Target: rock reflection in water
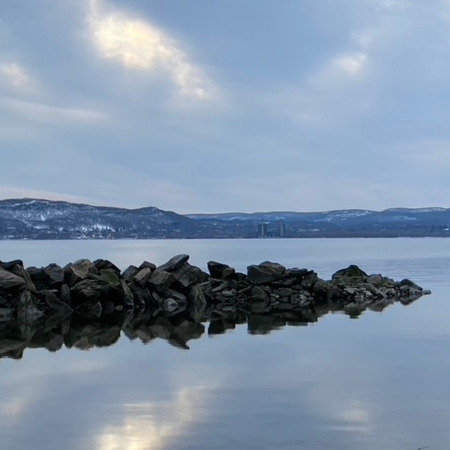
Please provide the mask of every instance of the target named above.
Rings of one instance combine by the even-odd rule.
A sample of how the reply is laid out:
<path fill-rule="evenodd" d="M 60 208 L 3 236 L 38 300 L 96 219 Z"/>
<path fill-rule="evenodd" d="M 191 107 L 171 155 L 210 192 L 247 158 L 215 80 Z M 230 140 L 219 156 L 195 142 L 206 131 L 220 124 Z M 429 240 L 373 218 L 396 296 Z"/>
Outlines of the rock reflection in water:
<path fill-rule="evenodd" d="M 185 350 L 189 349 L 188 342 L 204 336 L 206 323 L 208 335 L 218 335 L 234 329 L 238 325 L 247 324 L 248 332 L 253 335 L 267 334 L 275 330 L 279 330 L 286 326 L 305 326 L 316 322 L 328 313 L 343 313 L 354 319 L 359 317 L 365 310 L 380 312 L 395 301 L 386 299 L 368 305 L 345 304 L 335 301 L 304 308 L 296 308 L 285 312 L 271 311 L 270 307 L 256 313 L 251 311 L 240 310 L 233 312 L 225 312 L 211 307 L 200 314 L 198 310 L 193 309 L 173 315 L 161 315 L 159 311 L 148 311 L 135 314 L 116 313 L 98 321 L 89 320 L 73 315 L 61 321 L 34 322 L 32 326 L 28 324 L 10 320 L 0 323 L 0 358 L 22 359 L 25 349 L 44 348 L 54 353 L 64 347 L 85 350 L 112 346 L 124 335 L 131 340 L 138 340 L 147 345 L 156 339 L 163 339 L 173 346 Z M 404 302 L 405 306 L 412 301 Z"/>

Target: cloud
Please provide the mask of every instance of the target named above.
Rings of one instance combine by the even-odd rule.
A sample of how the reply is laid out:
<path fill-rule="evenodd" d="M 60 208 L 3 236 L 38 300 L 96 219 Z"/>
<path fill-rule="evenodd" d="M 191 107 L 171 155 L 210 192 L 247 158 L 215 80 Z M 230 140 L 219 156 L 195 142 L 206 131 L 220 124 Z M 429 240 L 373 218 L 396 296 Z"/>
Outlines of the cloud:
<path fill-rule="evenodd" d="M 135 18 L 122 12 L 116 11 L 106 14 L 101 0 L 90 0 L 89 17 L 89 23 L 92 41 L 102 58 L 113 60 L 118 62 L 128 69 L 140 71 L 148 73 L 167 72 L 181 95 L 197 101 L 203 101 L 211 99 L 214 95 L 212 83 L 203 72 L 201 68 L 191 62 L 188 56 L 171 37 L 149 22 L 139 18 Z"/>
<path fill-rule="evenodd" d="M 351 75 L 357 75 L 363 72 L 367 65 L 368 59 L 368 55 L 365 53 L 358 53 L 351 55 L 337 58 L 335 62 L 336 66 L 344 72 Z"/>
<path fill-rule="evenodd" d="M 31 91 L 35 90 L 37 84 L 34 79 L 23 66 L 15 62 L 5 62 L 0 64 L 0 79 L 13 88 L 20 91 Z"/>

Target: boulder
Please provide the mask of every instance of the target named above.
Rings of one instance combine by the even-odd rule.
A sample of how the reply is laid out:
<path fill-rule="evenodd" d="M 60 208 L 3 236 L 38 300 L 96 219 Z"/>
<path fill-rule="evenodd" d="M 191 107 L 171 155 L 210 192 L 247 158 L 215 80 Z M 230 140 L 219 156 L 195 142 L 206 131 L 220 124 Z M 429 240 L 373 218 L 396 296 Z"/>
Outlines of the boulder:
<path fill-rule="evenodd" d="M 0 268 L 12 273 L 13 273 L 19 276 L 19 273 L 16 271 L 18 270 L 17 268 L 21 266 L 23 267 L 23 261 L 21 260 L 12 260 L 14 261 L 6 262 L 1 262 L 0 260 Z"/>
<path fill-rule="evenodd" d="M 151 268 L 147 267 L 143 267 L 134 277 L 134 281 L 142 286 L 146 285 L 152 273 L 152 272 Z"/>
<path fill-rule="evenodd" d="M 281 280 L 285 271 L 285 267 L 277 263 L 268 262 L 264 262 L 258 265 L 252 265 L 247 268 L 248 277 L 250 282 L 257 285 L 262 284 L 269 284 Z"/>
<path fill-rule="evenodd" d="M 111 270 L 117 274 L 119 277 L 121 272 L 119 268 L 110 261 L 108 260 L 102 259 L 98 259 L 93 262 L 93 263 L 99 272 L 103 270 Z"/>
<path fill-rule="evenodd" d="M 44 275 L 46 277 L 46 281 L 49 287 L 59 287 L 63 284 L 64 280 L 64 271 L 61 267 L 56 264 L 51 264 L 49 265 L 43 269 Z"/>
<path fill-rule="evenodd" d="M 217 279 L 225 279 L 230 277 L 234 275 L 235 273 L 235 269 L 225 264 L 214 261 L 209 261 L 207 264 L 208 270 L 210 274 L 211 277 Z"/>
<path fill-rule="evenodd" d="M 158 292 L 161 292 L 167 289 L 175 282 L 175 278 L 173 274 L 162 270 L 158 268 L 151 275 L 148 281 L 149 285 Z"/>
<path fill-rule="evenodd" d="M 26 286 L 26 282 L 23 278 L 12 273 L 2 268 L 0 268 L 0 288 L 4 289 L 19 288 L 23 288 Z"/>
<path fill-rule="evenodd" d="M 48 279 L 45 273 L 44 272 L 43 268 L 39 268 L 31 266 L 33 267 L 27 267 L 26 271 L 29 275 L 33 283 L 38 291 L 49 289 L 50 287 L 48 283 Z"/>
<path fill-rule="evenodd" d="M 189 260 L 189 255 L 184 254 L 180 254 L 180 255 L 175 256 L 169 260 L 169 261 L 162 265 L 158 267 L 157 266 L 157 270 L 167 272 L 172 272 L 176 270 Z"/>
<path fill-rule="evenodd" d="M 333 280 L 346 278 L 367 279 L 368 275 L 356 265 L 350 265 L 350 266 L 344 269 L 342 269 L 336 272 L 331 276 Z"/>
<path fill-rule="evenodd" d="M 151 271 L 152 272 L 156 269 L 156 265 L 153 263 L 146 261 L 145 261 L 139 266 L 139 270 L 141 270 L 145 268 L 149 268 Z"/>
<path fill-rule="evenodd" d="M 123 290 L 112 287 L 110 284 L 100 277 L 93 279 L 86 279 L 78 283 L 70 290 L 72 303 L 75 308 L 80 305 L 87 302 L 93 302 L 102 300 L 107 301 L 111 301 L 115 306 L 120 305 L 124 306 L 124 295 Z"/>
<path fill-rule="evenodd" d="M 111 287 L 117 288 L 121 286 L 121 281 L 119 277 L 117 272 L 112 269 L 101 269 L 100 274 L 101 278 L 105 280 Z"/>
<path fill-rule="evenodd" d="M 84 280 L 91 274 L 97 275 L 98 271 L 95 265 L 90 261 L 86 259 L 81 259 L 72 264 L 67 265 L 64 269 L 65 279 L 66 284 L 71 287 Z"/>
<path fill-rule="evenodd" d="M 132 265 L 131 265 L 123 272 L 122 277 L 125 281 L 132 281 L 139 271 L 139 270 L 136 266 Z"/>
<path fill-rule="evenodd" d="M 195 284 L 198 284 L 208 280 L 208 275 L 201 270 L 197 267 L 193 266 L 186 262 L 185 262 L 172 272 L 172 274 L 179 285 L 186 289 Z"/>

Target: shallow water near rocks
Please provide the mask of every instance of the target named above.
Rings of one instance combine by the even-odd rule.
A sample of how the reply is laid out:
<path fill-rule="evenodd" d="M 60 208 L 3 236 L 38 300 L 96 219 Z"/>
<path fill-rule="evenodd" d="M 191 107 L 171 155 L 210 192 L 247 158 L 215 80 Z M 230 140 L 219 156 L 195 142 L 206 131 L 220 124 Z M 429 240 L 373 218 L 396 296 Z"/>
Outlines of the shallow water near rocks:
<path fill-rule="evenodd" d="M 251 324 L 237 324 L 234 329 L 212 330 L 205 323 L 205 333 L 188 343 L 190 350 L 183 350 L 162 339 L 146 343 L 123 336 L 112 346 L 82 350 L 74 348 L 52 352 L 39 348 L 27 348 L 21 360 L 0 359 L 0 449 L 69 450 L 255 449 L 386 450 L 415 450 L 420 447 L 445 450 L 450 447 L 450 351 L 450 239 L 319 239 L 310 240 L 52 241 L 0 241 L 0 260 L 23 259 L 25 264 L 41 266 L 53 261 L 62 265 L 83 257 L 109 259 L 121 268 L 147 260 L 161 264 L 177 253 L 190 253 L 192 263 L 204 269 L 208 260 L 221 261 L 243 271 L 247 265 L 272 260 L 289 267 L 305 267 L 316 270 L 323 279 L 348 264 L 357 264 L 368 273 L 379 273 L 396 279 L 409 278 L 433 292 L 408 306 L 394 304 L 380 313 L 367 311 L 355 321 L 344 314 L 330 314 L 307 326 L 283 326 L 255 330 Z"/>

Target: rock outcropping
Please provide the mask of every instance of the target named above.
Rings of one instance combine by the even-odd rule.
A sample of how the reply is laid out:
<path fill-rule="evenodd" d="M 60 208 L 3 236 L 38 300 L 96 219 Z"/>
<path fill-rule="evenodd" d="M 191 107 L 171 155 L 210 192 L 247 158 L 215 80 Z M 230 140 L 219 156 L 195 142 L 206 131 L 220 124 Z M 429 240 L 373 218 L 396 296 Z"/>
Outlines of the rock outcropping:
<path fill-rule="evenodd" d="M 123 272 L 110 261 L 100 259 L 93 262 L 83 259 L 63 267 L 53 264 L 42 268 L 30 267 L 25 270 L 22 261 L 0 262 L 0 356 L 21 357 L 23 350 L 32 345 L 35 339 L 42 341 L 42 346 L 54 351 L 62 346 L 96 346 L 109 345 L 118 339 L 122 331 L 131 338 L 138 337 L 145 341 L 161 336 L 173 344 L 186 349 L 188 339 L 201 336 L 204 330 L 203 322 L 210 321 L 209 333 L 218 333 L 237 323 L 248 322 L 250 332 L 264 332 L 287 322 L 298 323 L 316 322 L 320 316 L 332 311 L 342 311 L 353 317 L 367 309 L 380 310 L 397 301 L 407 304 L 429 292 L 407 279 L 397 282 L 381 275 L 368 275 L 355 265 L 335 272 L 331 280 L 321 280 L 313 270 L 295 268 L 287 269 L 280 264 L 268 261 L 248 267 L 247 274 L 240 273 L 228 265 L 212 261 L 208 263 L 209 274 L 190 264 L 188 255 L 177 255 L 161 266 L 145 261 L 139 266 L 130 266 Z M 86 334 L 90 339 L 81 339 Z"/>

